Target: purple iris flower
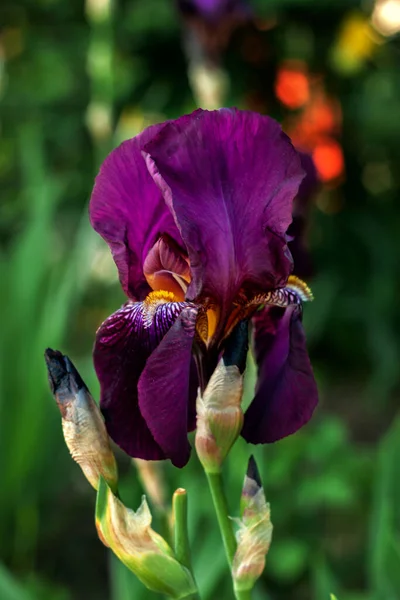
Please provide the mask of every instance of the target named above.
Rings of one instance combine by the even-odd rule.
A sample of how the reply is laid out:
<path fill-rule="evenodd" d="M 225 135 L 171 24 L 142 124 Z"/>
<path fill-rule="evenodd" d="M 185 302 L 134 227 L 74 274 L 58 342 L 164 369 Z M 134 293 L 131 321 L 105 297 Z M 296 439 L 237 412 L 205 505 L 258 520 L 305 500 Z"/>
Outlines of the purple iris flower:
<path fill-rule="evenodd" d="M 177 7 L 185 24 L 185 47 L 190 63 L 207 62 L 212 65 L 219 62 L 221 53 L 225 49 L 234 30 L 252 19 L 252 12 L 247 0 L 177 0 Z"/>
<path fill-rule="evenodd" d="M 290 277 L 293 266 L 286 233 L 292 218 L 292 204 L 304 175 L 299 156 L 278 124 L 269 117 L 234 109 L 222 109 L 211 112 L 200 110 L 176 120 L 150 127 L 112 152 L 103 164 L 97 177 L 90 204 L 91 224 L 110 246 L 128 302 L 104 322 L 98 330 L 94 350 L 94 364 L 101 386 L 101 407 L 110 437 L 131 456 L 147 459 L 170 459 L 177 467 L 186 464 L 191 450 L 186 434 L 195 428 L 195 402 L 198 385 L 203 390 L 236 326 L 251 318 L 259 375 L 254 399 L 246 413 L 242 435 L 253 444 L 271 442 L 293 433 L 308 421 L 317 403 L 317 390 L 306 348 L 301 319 L 301 297 L 305 289 Z"/>
<path fill-rule="evenodd" d="M 178 6 L 183 14 L 192 15 L 198 15 L 210 21 L 216 21 L 227 15 L 237 14 L 246 15 L 250 15 L 250 10 L 248 4 L 245 0 L 178 0 Z"/>

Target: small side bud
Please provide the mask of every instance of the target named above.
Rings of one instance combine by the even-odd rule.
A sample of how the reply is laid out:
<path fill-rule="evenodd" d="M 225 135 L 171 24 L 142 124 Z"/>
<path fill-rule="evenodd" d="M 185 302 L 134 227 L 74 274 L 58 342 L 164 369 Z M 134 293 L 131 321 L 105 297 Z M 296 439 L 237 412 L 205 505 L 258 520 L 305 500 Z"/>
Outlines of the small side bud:
<path fill-rule="evenodd" d="M 223 462 L 240 433 L 243 425 L 243 413 L 241 407 L 241 403 L 243 392 L 243 375 L 248 346 L 248 323 L 243 321 L 237 325 L 228 339 L 224 353 L 209 381 L 209 382 L 202 396 L 200 392 L 197 399 L 197 428 L 195 442 L 197 454 L 206 472 L 211 473 L 219 472 Z"/>
<path fill-rule="evenodd" d="M 104 477 L 112 489 L 116 490 L 118 477 L 116 461 L 111 449 L 109 439 L 100 410 L 70 359 L 58 351 L 47 349 L 45 353 L 45 359 L 47 364 L 50 387 L 60 410 L 62 418 L 62 427 L 65 441 L 73 459 L 78 463 L 90 484 L 97 490 L 100 476 Z"/>
<path fill-rule="evenodd" d="M 151 528 L 152 517 L 145 498 L 136 512 L 125 507 L 123 503 L 115 496 L 105 480 L 101 478 L 97 497 L 96 510 L 96 526 L 100 538 L 116 555 L 139 579 L 150 590 L 178 599 L 183 598 L 197 591 L 195 583 L 189 570 L 178 562 L 171 548 L 164 539 Z"/>
<path fill-rule="evenodd" d="M 266 556 L 271 542 L 272 534 L 272 526 L 270 518 L 270 507 L 266 501 L 259 474 L 254 458 L 250 457 L 246 476 L 245 476 L 241 499 L 241 518 L 236 521 L 239 527 L 237 534 L 237 549 L 233 559 L 232 568 L 232 574 L 234 582 L 235 590 L 240 591 L 251 590 L 264 569 Z"/>

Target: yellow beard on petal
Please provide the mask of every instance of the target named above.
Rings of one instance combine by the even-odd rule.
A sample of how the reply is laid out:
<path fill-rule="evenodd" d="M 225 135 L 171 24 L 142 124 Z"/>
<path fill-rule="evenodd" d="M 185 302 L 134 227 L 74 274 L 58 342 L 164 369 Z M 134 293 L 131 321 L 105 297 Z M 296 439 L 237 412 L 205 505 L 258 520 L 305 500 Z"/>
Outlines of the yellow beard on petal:
<path fill-rule="evenodd" d="M 312 301 L 314 297 L 312 292 L 308 285 L 301 279 L 298 276 L 290 275 L 286 287 L 298 293 L 299 297 L 304 301 Z"/>
<path fill-rule="evenodd" d="M 143 302 L 143 316 L 145 327 L 151 327 L 156 310 L 161 305 L 166 303 L 179 302 L 179 300 L 172 292 L 163 290 L 156 291 L 150 292 Z"/>
<path fill-rule="evenodd" d="M 143 302 L 147 309 L 154 305 L 158 305 L 161 303 L 172 302 L 176 302 L 180 300 L 175 296 L 173 292 L 164 290 L 159 290 L 150 292 Z"/>

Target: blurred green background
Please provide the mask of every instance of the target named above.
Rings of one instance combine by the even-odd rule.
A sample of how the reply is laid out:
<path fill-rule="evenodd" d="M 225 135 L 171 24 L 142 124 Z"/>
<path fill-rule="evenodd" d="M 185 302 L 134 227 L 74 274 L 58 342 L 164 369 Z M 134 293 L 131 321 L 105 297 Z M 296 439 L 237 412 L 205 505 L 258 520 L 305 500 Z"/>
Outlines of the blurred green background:
<path fill-rule="evenodd" d="M 323 185 L 310 206 L 309 240 L 316 271 L 311 283 L 316 299 L 304 312 L 309 347 L 322 398 L 313 421 L 299 433 L 272 446 L 255 448 L 271 509 L 275 531 L 265 574 L 257 587 L 254 600 L 328 600 L 331 591 L 341 600 L 400 600 L 400 422 L 396 416 L 399 397 L 400 95 L 400 0 L 256 0 L 249 15 L 236 12 L 211 25 L 195 14 L 179 15 L 173 0 L 3 0 L 0 9 L 0 317 L 0 600 L 137 600 L 154 598 L 97 540 L 93 517 L 95 494 L 69 456 L 62 437 L 59 414 L 48 389 L 42 351 L 49 345 L 70 354 L 96 398 L 99 392 L 90 357 L 96 327 L 124 301 L 108 248 L 90 229 L 86 207 L 98 165 L 111 148 L 151 123 L 192 111 L 198 103 L 234 105 L 260 111 L 280 119 L 299 147 L 313 154 Z M 203 475 L 195 457 L 182 472 L 165 465 L 170 493 L 177 485 L 188 488 L 195 569 L 204 600 L 231 598 L 225 560 Z M 249 449 L 239 441 L 227 467 L 231 513 L 237 516 L 240 491 Z M 125 502 L 136 509 L 143 491 L 131 462 L 119 452 Z M 248 369 L 248 391 L 254 382 L 254 370 Z"/>

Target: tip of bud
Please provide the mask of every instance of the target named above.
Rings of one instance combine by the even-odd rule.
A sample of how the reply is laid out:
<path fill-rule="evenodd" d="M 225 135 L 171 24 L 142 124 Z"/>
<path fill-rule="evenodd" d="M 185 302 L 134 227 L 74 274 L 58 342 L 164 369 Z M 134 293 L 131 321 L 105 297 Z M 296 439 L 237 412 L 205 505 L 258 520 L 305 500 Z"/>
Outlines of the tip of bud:
<path fill-rule="evenodd" d="M 248 462 L 247 473 L 247 477 L 252 480 L 255 481 L 258 487 L 261 488 L 262 486 L 261 478 L 259 472 L 256 462 L 253 455 L 251 455 Z"/>
<path fill-rule="evenodd" d="M 223 358 L 224 365 L 226 366 L 236 365 L 239 369 L 240 373 L 243 373 L 245 369 L 248 350 L 248 320 L 246 319 L 239 322 L 234 328 L 226 342 Z"/>
<path fill-rule="evenodd" d="M 251 590 L 263 571 L 267 554 L 271 541 L 273 527 L 271 523 L 269 505 L 266 501 L 254 455 L 250 457 L 244 482 L 241 499 L 241 518 L 238 522 L 239 529 L 236 535 L 237 539 L 237 549 L 233 559 L 232 568 L 235 590 Z"/>
<path fill-rule="evenodd" d="M 69 394 L 73 391 L 78 392 L 81 388 L 87 389 L 83 381 L 75 367 L 68 357 L 64 355 L 59 351 L 47 348 L 44 355 L 48 371 L 48 377 L 51 390 L 53 394 L 57 394 L 65 392 Z"/>

